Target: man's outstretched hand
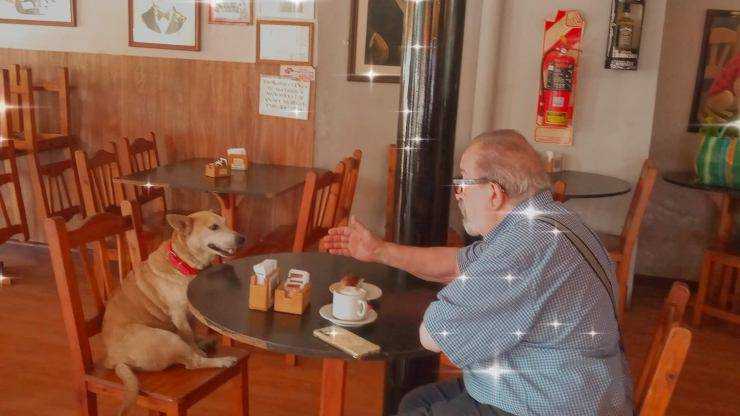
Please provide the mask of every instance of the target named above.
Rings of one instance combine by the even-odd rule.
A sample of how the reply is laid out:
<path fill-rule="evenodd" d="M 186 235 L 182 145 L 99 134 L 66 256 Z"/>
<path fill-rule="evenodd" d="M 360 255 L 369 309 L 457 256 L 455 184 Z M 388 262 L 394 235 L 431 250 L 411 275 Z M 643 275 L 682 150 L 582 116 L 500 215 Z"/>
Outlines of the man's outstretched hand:
<path fill-rule="evenodd" d="M 384 242 L 373 234 L 362 224 L 352 216 L 349 221 L 349 225 L 330 229 L 327 236 L 322 241 L 322 246 L 332 254 L 337 255 L 351 256 L 361 261 L 372 262 L 378 262 L 380 251 Z"/>

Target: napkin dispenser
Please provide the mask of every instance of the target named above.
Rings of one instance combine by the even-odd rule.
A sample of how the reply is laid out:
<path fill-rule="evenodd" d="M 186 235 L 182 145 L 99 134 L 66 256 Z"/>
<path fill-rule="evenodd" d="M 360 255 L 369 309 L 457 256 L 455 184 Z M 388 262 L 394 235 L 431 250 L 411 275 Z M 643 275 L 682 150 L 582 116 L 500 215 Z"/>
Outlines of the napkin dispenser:
<path fill-rule="evenodd" d="M 301 270 L 291 269 L 288 274 L 287 280 L 279 285 L 275 292 L 274 311 L 279 312 L 302 315 L 310 302 L 310 296 L 311 290 L 310 277 L 309 273 Z"/>
<path fill-rule="evenodd" d="M 275 290 L 279 283 L 279 270 L 277 263 L 274 259 L 269 259 L 258 264 L 253 267 L 255 274 L 251 276 L 250 280 L 249 303 L 249 308 L 254 310 L 267 311 L 273 307 Z"/>
<path fill-rule="evenodd" d="M 242 148 L 231 148 L 227 150 L 228 160 L 229 165 L 232 170 L 247 170 L 249 162 L 246 153 L 246 149 Z"/>
<path fill-rule="evenodd" d="M 206 164 L 205 169 L 205 176 L 213 178 L 228 177 L 231 173 L 227 160 L 224 158 L 220 158 L 213 162 Z"/>

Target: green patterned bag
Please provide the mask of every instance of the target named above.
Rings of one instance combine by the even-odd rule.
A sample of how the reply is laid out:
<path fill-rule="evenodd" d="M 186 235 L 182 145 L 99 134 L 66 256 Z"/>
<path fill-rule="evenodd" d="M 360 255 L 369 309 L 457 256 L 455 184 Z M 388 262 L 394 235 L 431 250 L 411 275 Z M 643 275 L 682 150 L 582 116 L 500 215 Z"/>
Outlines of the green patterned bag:
<path fill-rule="evenodd" d="M 729 126 L 726 126 L 718 132 L 707 132 L 702 140 L 696 160 L 696 172 L 700 182 L 707 185 L 740 188 L 740 148 L 737 144 L 738 138 L 727 136 L 726 133 Z"/>

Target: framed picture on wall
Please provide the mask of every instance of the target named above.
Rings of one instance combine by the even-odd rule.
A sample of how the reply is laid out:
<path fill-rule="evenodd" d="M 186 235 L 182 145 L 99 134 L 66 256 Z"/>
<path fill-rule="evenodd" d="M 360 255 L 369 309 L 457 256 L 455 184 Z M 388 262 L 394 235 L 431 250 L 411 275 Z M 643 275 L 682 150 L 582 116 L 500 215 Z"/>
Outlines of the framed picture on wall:
<path fill-rule="evenodd" d="M 688 130 L 692 132 L 698 132 L 702 126 L 718 125 L 740 120 L 740 11 L 708 10 L 705 24 L 701 55 L 696 80 L 691 113 Z"/>
<path fill-rule="evenodd" d="M 400 83 L 404 17 L 407 0 L 352 0 L 352 9 L 350 27 L 348 81 Z"/>
<path fill-rule="evenodd" d="M 313 37 L 314 25 L 310 22 L 297 22 L 262 20 L 258 20 L 257 27 L 257 63 L 301 64 L 311 65 L 313 61 Z"/>
<path fill-rule="evenodd" d="M 254 0 L 210 0 L 209 5 L 209 23 L 216 24 L 244 24 L 251 25 L 253 22 L 253 10 Z"/>
<path fill-rule="evenodd" d="M 191 0 L 129 0 L 129 46 L 138 47 L 200 51 L 200 2 Z"/>
<path fill-rule="evenodd" d="M 76 7 L 75 0 L 0 0 L 0 23 L 28 24 L 58 26 L 76 26 Z"/>
<path fill-rule="evenodd" d="M 261 19 L 276 19 L 299 20 L 313 20 L 315 16 L 315 0 L 258 0 L 258 17 Z"/>

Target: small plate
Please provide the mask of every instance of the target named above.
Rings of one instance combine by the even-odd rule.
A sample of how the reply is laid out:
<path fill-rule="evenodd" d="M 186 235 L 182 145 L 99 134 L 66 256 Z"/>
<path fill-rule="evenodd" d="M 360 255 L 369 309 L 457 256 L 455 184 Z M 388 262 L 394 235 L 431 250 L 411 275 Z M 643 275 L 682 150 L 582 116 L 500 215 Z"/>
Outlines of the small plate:
<path fill-rule="evenodd" d="M 352 321 L 342 320 L 337 318 L 333 316 L 332 309 L 332 304 L 327 304 L 320 308 L 319 313 L 321 317 L 337 325 L 347 327 L 358 327 L 363 326 L 369 324 L 373 322 L 377 319 L 378 315 L 376 311 L 372 309 L 369 310 L 365 319 L 360 321 Z"/>
<path fill-rule="evenodd" d="M 367 292 L 366 300 L 371 301 L 380 298 L 382 295 L 382 290 L 377 286 L 371 283 L 363 282 L 358 286 L 363 289 Z M 330 292 L 334 292 L 341 286 L 341 282 L 336 282 L 329 286 Z"/>

